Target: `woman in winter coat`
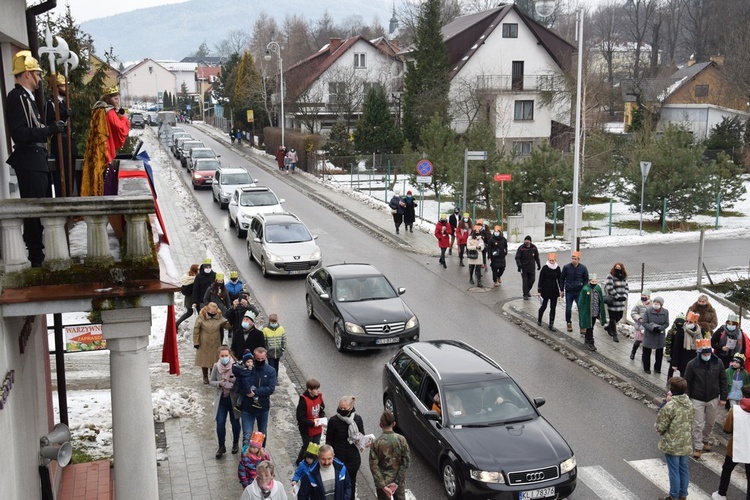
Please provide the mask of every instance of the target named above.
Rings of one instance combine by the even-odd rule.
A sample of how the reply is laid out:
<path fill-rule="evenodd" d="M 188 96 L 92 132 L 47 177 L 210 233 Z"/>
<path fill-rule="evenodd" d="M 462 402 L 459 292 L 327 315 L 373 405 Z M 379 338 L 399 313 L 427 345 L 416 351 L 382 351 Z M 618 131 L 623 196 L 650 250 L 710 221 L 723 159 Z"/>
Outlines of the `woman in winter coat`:
<path fill-rule="evenodd" d="M 538 313 L 538 325 L 542 325 L 543 315 L 549 303 L 550 310 L 549 317 L 549 331 L 556 331 L 553 325 L 555 317 L 557 302 L 561 295 L 561 290 L 559 286 L 559 282 L 561 270 L 556 261 L 556 253 L 549 253 L 547 256 L 547 263 L 541 268 L 539 276 L 537 295 L 542 300 Z"/>
<path fill-rule="evenodd" d="M 739 326 L 739 315 L 730 313 L 725 324 L 718 328 L 711 337 L 711 344 L 715 354 L 723 363 L 726 369 L 729 365 L 734 355 L 740 353 L 747 355 L 747 348 L 744 335 Z"/>
<path fill-rule="evenodd" d="M 650 375 L 651 371 L 651 352 L 655 350 L 655 357 L 654 370 L 657 374 L 661 374 L 661 368 L 664 348 L 666 343 L 665 333 L 669 326 L 669 311 L 663 308 L 664 300 L 662 297 L 658 296 L 652 299 L 652 305 L 648 308 L 644 314 L 642 323 L 644 330 L 643 349 L 642 360 L 644 372 Z"/>
<path fill-rule="evenodd" d="M 496 225 L 487 245 L 487 250 L 490 257 L 490 265 L 492 273 L 493 283 L 493 287 L 498 287 L 502 282 L 501 278 L 505 270 L 506 264 L 506 258 L 508 250 L 507 241 L 502 232 L 501 226 Z"/>
<path fill-rule="evenodd" d="M 607 326 L 608 334 L 612 337 L 615 342 L 619 342 L 617 330 L 617 324 L 622 318 L 627 305 L 627 299 L 629 292 L 629 288 L 627 280 L 627 273 L 623 263 L 617 262 L 610 271 L 610 273 L 607 277 L 604 289 L 606 307 L 609 319 Z"/>
<path fill-rule="evenodd" d="M 229 293 L 224 284 L 224 273 L 218 273 L 214 282 L 206 291 L 203 298 L 203 303 L 206 304 L 212 302 L 218 306 L 223 316 L 226 317 L 227 311 L 232 305 L 229 297 Z"/>
<path fill-rule="evenodd" d="M 181 293 L 184 298 L 185 313 L 177 319 L 176 326 L 178 329 L 182 322 L 192 316 L 193 312 L 193 287 L 195 278 L 199 271 L 199 264 L 192 264 L 188 272 L 181 277 Z"/>
<path fill-rule="evenodd" d="M 406 231 L 413 233 L 413 225 L 415 221 L 416 217 L 415 213 L 415 209 L 417 205 L 412 194 L 412 191 L 407 191 L 407 196 L 403 199 L 404 205 L 404 214 L 403 219 Z"/>
<path fill-rule="evenodd" d="M 211 302 L 201 309 L 195 323 L 193 333 L 193 346 L 197 350 L 195 358 L 195 366 L 201 367 L 203 375 L 203 384 L 209 384 L 208 374 L 208 370 L 213 367 L 217 359 L 217 353 L 221 344 L 222 336 L 222 328 L 231 328 L 229 322 L 224 319 L 218 307 L 215 303 Z"/>
<path fill-rule="evenodd" d="M 357 399 L 353 396 L 345 396 L 339 400 L 337 413 L 328 419 L 325 442 L 333 447 L 335 456 L 339 460 L 345 465 L 351 480 L 351 499 L 355 498 L 356 482 L 356 477 L 361 464 L 360 452 L 356 444 L 361 436 L 365 434 L 362 418 L 356 414 L 354 404 Z"/>
<path fill-rule="evenodd" d="M 647 308 L 651 306 L 650 298 L 651 294 L 650 290 L 644 289 L 641 293 L 640 301 L 632 307 L 630 314 L 634 324 L 634 341 L 630 356 L 631 361 L 635 359 L 635 355 L 643 340 L 643 329 L 642 320 Z"/>
<path fill-rule="evenodd" d="M 286 155 L 288 161 L 287 172 L 287 174 L 290 170 L 293 174 L 298 162 L 298 155 L 293 147 Z"/>
<path fill-rule="evenodd" d="M 389 206 L 393 219 L 396 230 L 396 234 L 399 234 L 400 227 L 403 222 L 404 210 L 405 203 L 404 202 L 400 195 L 400 190 L 395 190 L 394 195 L 390 201 Z"/>
<path fill-rule="evenodd" d="M 466 250 L 467 241 L 470 233 L 471 233 L 472 224 L 471 220 L 468 216 L 468 213 L 465 213 L 463 218 L 458 223 L 458 225 L 455 231 L 455 239 L 459 254 L 460 264 L 461 268 L 465 266 L 463 261 Z"/>
<path fill-rule="evenodd" d="M 700 294 L 696 302 L 689 307 L 688 311 L 696 313 L 700 315 L 700 319 L 699 324 L 703 332 L 714 332 L 718 325 L 717 312 L 709 302 L 706 294 Z"/>
<path fill-rule="evenodd" d="M 435 228 L 434 234 L 438 241 L 438 245 L 440 250 L 440 255 L 439 262 L 444 268 L 448 268 L 445 261 L 445 253 L 447 248 L 449 248 L 450 244 L 451 227 L 447 221 L 447 217 L 445 214 L 441 214 L 438 222 Z"/>
<path fill-rule="evenodd" d="M 476 277 L 476 285 L 481 288 L 482 284 L 481 280 L 482 276 L 482 251 L 484 248 L 484 241 L 481 234 L 482 226 L 477 225 L 468 238 L 466 245 L 467 253 L 467 259 L 469 266 L 469 284 L 475 284 L 474 277 Z"/>
<path fill-rule="evenodd" d="M 698 315 L 692 312 L 688 312 L 687 315 L 678 314 L 674 324 L 667 334 L 665 353 L 670 366 L 668 372 L 668 379 L 672 377 L 674 370 L 679 370 L 678 376 L 684 376 L 687 364 L 697 356 L 696 340 L 703 338 L 708 338 L 702 332 L 698 324 Z"/>
<path fill-rule="evenodd" d="M 284 171 L 284 166 L 286 154 L 285 148 L 284 147 L 280 145 L 277 150 L 276 157 L 277 165 L 280 171 Z"/>
<path fill-rule="evenodd" d="M 287 500 L 288 498 L 283 485 L 275 479 L 275 469 L 273 464 L 269 461 L 263 461 L 257 465 L 257 475 L 256 480 L 245 488 L 240 500 Z"/>
<path fill-rule="evenodd" d="M 212 269 L 211 259 L 206 258 L 200 267 L 199 271 L 194 280 L 193 293 L 193 307 L 196 311 L 200 311 L 207 302 L 203 302 L 207 289 L 214 283 L 217 274 Z"/>
<path fill-rule="evenodd" d="M 231 370 L 235 360 L 231 355 L 229 346 L 223 345 L 218 350 L 219 359 L 213 366 L 209 379 L 209 384 L 216 389 L 214 401 L 214 416 L 217 425 L 216 430 L 218 442 L 218 449 L 216 453 L 216 459 L 220 459 L 226 452 L 225 442 L 226 438 L 226 421 L 228 416 L 231 424 L 233 441 L 232 454 L 237 454 L 239 450 L 239 440 L 241 436 L 241 428 L 239 419 L 232 409 L 236 402 L 236 393 L 232 389 L 235 383 L 235 377 Z"/>

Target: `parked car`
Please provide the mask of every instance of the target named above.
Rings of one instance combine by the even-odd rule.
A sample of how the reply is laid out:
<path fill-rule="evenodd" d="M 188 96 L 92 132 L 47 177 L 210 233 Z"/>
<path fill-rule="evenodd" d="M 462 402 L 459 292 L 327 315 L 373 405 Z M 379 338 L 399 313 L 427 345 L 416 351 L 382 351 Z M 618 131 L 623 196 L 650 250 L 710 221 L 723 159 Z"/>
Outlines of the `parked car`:
<path fill-rule="evenodd" d="M 205 147 L 194 147 L 189 150 L 186 156 L 186 164 L 188 169 L 193 170 L 193 165 L 194 159 L 199 158 L 214 158 L 212 159 L 220 158 L 220 155 L 217 155 L 211 148 Z"/>
<path fill-rule="evenodd" d="M 186 132 L 175 132 L 171 134 L 171 138 L 169 142 L 170 146 L 171 151 L 175 157 L 178 145 L 178 139 L 193 140 L 190 134 Z"/>
<path fill-rule="evenodd" d="M 401 298 L 406 288 L 394 288 L 388 279 L 373 266 L 366 264 L 338 264 L 323 267 L 306 278 L 305 297 L 308 318 L 317 318 L 333 336 L 335 346 L 338 351 L 371 349 L 418 341 L 420 332 L 419 322 L 416 316 Z"/>
<path fill-rule="evenodd" d="M 420 453 L 431 466 L 440 472 L 446 494 L 451 500 L 464 498 L 507 499 L 565 498 L 572 494 L 577 484 L 576 457 L 566 441 L 538 410 L 546 401 L 542 398 L 531 399 L 502 367 L 483 353 L 460 341 L 440 340 L 415 343 L 402 347 L 384 367 L 382 381 L 384 407 L 394 413 L 399 430 L 407 439 L 412 449 Z"/>
<path fill-rule="evenodd" d="M 280 213 L 284 211 L 281 205 L 285 200 L 277 198 L 275 194 L 270 188 L 262 186 L 237 188 L 232 196 L 228 206 L 228 223 L 231 228 L 236 228 L 238 237 L 245 237 L 253 216 L 258 213 L 271 213 L 275 212 Z"/>
<path fill-rule="evenodd" d="M 196 190 L 200 188 L 210 188 L 212 184 L 215 172 L 220 166 L 220 160 L 213 158 L 207 158 L 205 159 L 196 159 L 194 170 L 190 173 L 193 187 Z"/>
<path fill-rule="evenodd" d="M 190 149 L 194 147 L 206 147 L 201 141 L 195 140 L 191 140 L 189 141 L 184 141 L 178 149 L 178 158 L 180 161 L 182 167 L 186 169 L 186 157 Z"/>
<path fill-rule="evenodd" d="M 172 147 L 172 153 L 175 158 L 179 158 L 179 152 L 182 147 L 183 143 L 189 140 L 195 140 L 188 134 L 187 136 L 177 137 L 174 141 Z"/>
<path fill-rule="evenodd" d="M 130 117 L 131 128 L 138 128 L 145 129 L 146 121 L 142 113 L 133 113 Z"/>
<path fill-rule="evenodd" d="M 275 214 L 267 214 L 262 213 L 254 215 L 247 234 L 247 246 L 248 258 L 255 261 L 259 264 L 264 277 L 271 275 L 286 275 L 307 274 L 320 268 L 322 264 L 322 256 L 320 248 L 315 242 L 317 236 L 312 235 L 306 226 L 296 215 L 289 213 Z"/>
<path fill-rule="evenodd" d="M 226 209 L 233 193 L 238 188 L 255 186 L 257 179 L 253 179 L 244 168 L 234 167 L 220 167 L 214 174 L 212 186 L 212 193 L 213 201 L 219 203 L 221 209 Z"/>

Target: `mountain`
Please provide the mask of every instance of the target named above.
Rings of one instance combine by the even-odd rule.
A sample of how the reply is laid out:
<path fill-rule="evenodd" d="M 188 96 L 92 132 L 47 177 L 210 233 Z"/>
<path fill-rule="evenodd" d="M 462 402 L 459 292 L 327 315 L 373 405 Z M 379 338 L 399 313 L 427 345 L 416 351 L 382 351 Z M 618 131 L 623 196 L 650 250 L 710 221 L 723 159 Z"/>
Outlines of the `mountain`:
<path fill-rule="evenodd" d="M 81 29 L 92 36 L 97 53 L 101 55 L 112 46 L 119 61 L 128 62 L 139 61 L 147 57 L 154 59 L 172 59 L 179 60 L 195 51 L 205 39 L 210 48 L 225 38 L 227 32 L 236 28 L 250 32 L 257 16 L 264 11 L 281 25 L 287 13 L 299 15 L 310 21 L 316 21 L 327 11 L 336 23 L 353 15 L 359 15 L 367 25 L 377 16 L 381 25 L 387 26 L 391 16 L 390 3 L 385 0 L 346 0 L 318 0 L 314 2 L 294 0 L 191 0 L 183 3 L 145 8 L 81 23 Z"/>

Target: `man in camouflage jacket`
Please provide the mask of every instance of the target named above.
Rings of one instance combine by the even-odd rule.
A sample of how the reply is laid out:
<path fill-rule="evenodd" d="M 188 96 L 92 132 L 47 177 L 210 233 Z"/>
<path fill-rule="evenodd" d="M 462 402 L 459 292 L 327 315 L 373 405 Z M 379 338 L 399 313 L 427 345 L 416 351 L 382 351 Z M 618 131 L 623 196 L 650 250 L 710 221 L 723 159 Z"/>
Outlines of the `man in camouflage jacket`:
<path fill-rule="evenodd" d="M 668 401 L 661 409 L 658 414 L 655 426 L 661 437 L 658 446 L 665 454 L 670 482 L 669 495 L 660 498 L 659 500 L 682 500 L 687 498 L 689 480 L 688 459 L 692 452 L 692 430 L 695 411 L 692 403 L 686 394 L 687 388 L 687 381 L 681 377 L 672 377 L 669 381 L 671 396 L 668 397 Z"/>
<path fill-rule="evenodd" d="M 404 437 L 394 432 L 395 418 L 392 412 L 384 411 L 380 419 L 380 426 L 383 432 L 370 446 L 369 462 L 377 493 L 378 500 L 387 500 L 391 498 L 395 500 L 405 500 L 405 482 L 406 472 L 410 465 L 410 453 L 408 443 Z"/>

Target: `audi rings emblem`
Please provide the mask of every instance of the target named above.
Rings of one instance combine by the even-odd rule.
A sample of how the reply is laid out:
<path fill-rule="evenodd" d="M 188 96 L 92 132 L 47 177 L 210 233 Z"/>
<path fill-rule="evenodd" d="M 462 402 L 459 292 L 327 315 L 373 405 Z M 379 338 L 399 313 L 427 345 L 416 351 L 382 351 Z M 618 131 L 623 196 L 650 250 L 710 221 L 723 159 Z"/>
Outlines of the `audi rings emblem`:
<path fill-rule="evenodd" d="M 527 482 L 533 482 L 540 481 L 545 479 L 545 474 L 542 470 L 537 472 L 533 472 L 527 473 L 525 477 Z"/>
<path fill-rule="evenodd" d="M 389 325 L 384 325 L 382 328 L 382 332 L 385 334 L 390 333 L 391 331 L 391 326 Z"/>

